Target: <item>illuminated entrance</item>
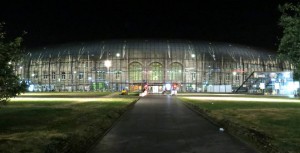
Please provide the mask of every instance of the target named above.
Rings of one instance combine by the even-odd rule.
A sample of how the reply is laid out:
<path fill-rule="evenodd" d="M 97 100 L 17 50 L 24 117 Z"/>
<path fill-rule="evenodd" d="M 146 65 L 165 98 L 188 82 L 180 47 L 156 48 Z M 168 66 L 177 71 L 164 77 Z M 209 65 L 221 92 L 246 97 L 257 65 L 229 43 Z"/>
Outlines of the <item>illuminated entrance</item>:
<path fill-rule="evenodd" d="M 164 88 L 163 84 L 149 84 L 148 92 L 151 93 L 162 93 L 164 90 L 163 86 Z"/>

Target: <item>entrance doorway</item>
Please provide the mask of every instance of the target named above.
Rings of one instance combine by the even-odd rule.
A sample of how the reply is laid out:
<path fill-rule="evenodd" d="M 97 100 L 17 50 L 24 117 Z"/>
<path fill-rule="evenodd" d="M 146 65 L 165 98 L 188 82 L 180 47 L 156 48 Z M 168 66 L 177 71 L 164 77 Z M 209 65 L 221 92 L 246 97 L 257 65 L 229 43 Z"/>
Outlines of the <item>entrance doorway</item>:
<path fill-rule="evenodd" d="M 163 86 L 161 85 L 150 85 L 149 88 L 149 93 L 162 93 L 163 91 Z"/>

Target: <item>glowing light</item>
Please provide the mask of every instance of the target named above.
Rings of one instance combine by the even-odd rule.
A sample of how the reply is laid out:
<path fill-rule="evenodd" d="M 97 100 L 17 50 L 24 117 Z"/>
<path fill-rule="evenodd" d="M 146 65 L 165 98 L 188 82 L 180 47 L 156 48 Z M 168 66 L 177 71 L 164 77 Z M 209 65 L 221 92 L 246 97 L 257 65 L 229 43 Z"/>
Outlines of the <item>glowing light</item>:
<path fill-rule="evenodd" d="M 121 55 L 118 53 L 115 55 L 118 57 Z"/>
<path fill-rule="evenodd" d="M 290 72 L 285 72 L 284 75 L 285 78 L 290 78 Z"/>
<path fill-rule="evenodd" d="M 112 64 L 110 60 L 108 60 L 104 61 L 105 68 L 106 67 L 108 68 L 111 67 Z"/>
<path fill-rule="evenodd" d="M 28 88 L 28 90 L 32 92 L 34 89 L 34 85 L 30 85 Z"/>
<path fill-rule="evenodd" d="M 259 89 L 265 89 L 265 83 L 260 83 L 259 87 L 261 88 Z"/>
<path fill-rule="evenodd" d="M 238 73 L 236 72 L 231 73 L 234 75 L 235 75 Z"/>
<path fill-rule="evenodd" d="M 195 54 L 191 54 L 191 57 L 194 58 L 195 56 Z"/>
<path fill-rule="evenodd" d="M 165 85 L 166 89 L 166 90 L 170 90 L 171 88 L 171 84 L 167 84 Z"/>

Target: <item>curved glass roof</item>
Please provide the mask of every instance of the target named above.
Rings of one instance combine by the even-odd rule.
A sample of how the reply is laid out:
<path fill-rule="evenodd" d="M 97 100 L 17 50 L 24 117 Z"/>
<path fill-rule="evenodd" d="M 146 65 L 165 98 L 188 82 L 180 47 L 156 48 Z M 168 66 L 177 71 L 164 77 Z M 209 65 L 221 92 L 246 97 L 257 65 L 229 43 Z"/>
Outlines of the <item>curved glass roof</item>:
<path fill-rule="evenodd" d="M 243 57 L 245 59 L 255 59 L 253 58 L 269 59 L 276 56 L 276 54 L 267 50 L 259 49 L 241 45 L 227 43 L 209 42 L 198 41 L 180 40 L 147 40 L 137 39 L 135 40 L 111 40 L 99 41 L 80 43 L 72 43 L 60 45 L 41 48 L 37 48 L 28 50 L 26 51 L 31 54 L 33 58 L 40 57 L 58 56 L 79 55 L 101 55 L 105 53 L 116 54 L 114 53 L 129 52 L 136 52 L 148 54 L 151 53 L 163 54 L 167 53 L 172 54 L 178 54 L 177 58 L 178 57 L 182 57 L 181 55 L 183 52 L 187 52 L 191 54 L 198 55 L 204 54 L 214 59 L 219 58 L 221 55 L 223 59 L 231 58 L 230 59 Z"/>

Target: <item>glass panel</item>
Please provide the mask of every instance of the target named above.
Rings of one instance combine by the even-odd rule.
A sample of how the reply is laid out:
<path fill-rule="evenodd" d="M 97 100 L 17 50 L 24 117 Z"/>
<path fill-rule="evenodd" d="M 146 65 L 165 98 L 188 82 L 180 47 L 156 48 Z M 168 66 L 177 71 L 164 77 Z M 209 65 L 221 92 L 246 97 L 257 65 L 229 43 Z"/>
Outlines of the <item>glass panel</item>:
<path fill-rule="evenodd" d="M 172 63 L 171 66 L 169 73 L 170 80 L 182 81 L 182 65 L 178 63 Z"/>
<path fill-rule="evenodd" d="M 129 67 L 129 77 L 131 81 L 141 81 L 142 79 L 142 65 L 140 63 L 134 62 L 136 63 L 131 63 Z"/>
<path fill-rule="evenodd" d="M 153 62 L 150 66 L 150 70 L 149 72 L 150 78 L 150 80 L 163 80 L 163 75 L 162 64 L 155 62 L 154 64 Z"/>

